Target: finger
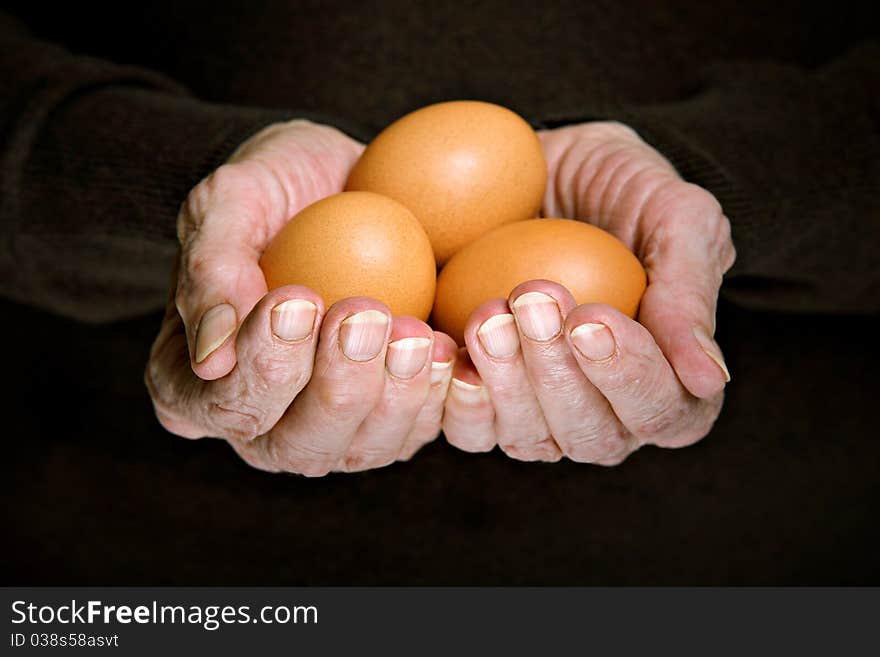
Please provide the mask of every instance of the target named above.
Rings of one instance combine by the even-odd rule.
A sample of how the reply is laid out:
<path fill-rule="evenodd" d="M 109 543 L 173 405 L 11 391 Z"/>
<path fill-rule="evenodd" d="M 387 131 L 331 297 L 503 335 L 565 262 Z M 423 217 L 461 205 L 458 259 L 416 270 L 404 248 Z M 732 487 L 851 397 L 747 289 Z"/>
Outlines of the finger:
<path fill-rule="evenodd" d="M 545 419 L 557 444 L 568 457 L 581 462 L 600 462 L 627 449 L 626 434 L 601 393 L 584 375 L 577 363 L 563 332 L 563 320 L 577 304 L 567 288 L 550 281 L 538 280 L 519 285 L 511 293 L 509 303 L 516 317 L 522 351 L 528 374 Z"/>
<path fill-rule="evenodd" d="M 515 288 L 510 295 L 510 303 L 516 317 L 523 354 L 530 380 L 556 443 L 565 455 L 578 462 L 603 463 L 609 460 L 617 461 L 630 450 L 627 432 L 614 414 L 604 396 L 585 376 L 578 364 L 563 331 L 563 320 L 577 304 L 565 288 L 551 281 L 529 281 Z"/>
<path fill-rule="evenodd" d="M 312 476 L 322 476 L 336 468 L 351 442 L 358 428 L 380 400 L 383 393 L 386 349 L 391 326 L 391 313 L 384 304 L 372 299 L 360 297 L 343 300 L 333 305 L 326 313 L 321 328 L 312 376 L 309 382 L 272 429 L 252 442 L 239 444 L 237 448 L 242 457 L 253 465 L 264 469 L 290 471 Z"/>
<path fill-rule="evenodd" d="M 277 423 L 292 401 L 310 380 L 317 344 L 317 332 L 324 310 L 320 295 L 302 286 L 286 286 L 269 292 L 249 314 L 237 334 L 234 347 L 238 357 L 236 366 L 230 374 L 220 379 L 203 383 L 201 395 L 204 417 L 203 425 L 212 430 L 212 435 L 233 439 L 249 441 L 267 432 Z"/>
<path fill-rule="evenodd" d="M 270 238 L 265 232 L 269 214 L 278 211 L 269 186 L 262 184 L 260 176 L 244 164 L 222 166 L 196 187 L 182 207 L 178 219 L 178 234 L 181 244 L 181 262 L 176 299 L 176 304 L 185 326 L 193 371 L 206 381 L 229 374 L 236 362 L 233 336 L 240 324 L 268 289 L 257 259 Z"/>
<path fill-rule="evenodd" d="M 495 414 L 488 393 L 470 359 L 466 348 L 461 348 L 453 368 L 452 376 L 445 404 L 442 427 L 447 440 L 452 445 L 466 452 L 488 452 L 497 444 L 494 427 Z"/>
<path fill-rule="evenodd" d="M 714 339 L 716 305 L 723 274 L 732 264 L 735 258 L 728 222 L 714 198 L 706 192 L 695 187 L 696 205 L 684 207 L 674 221 L 662 222 L 649 240 L 646 249 L 645 262 L 649 283 L 640 305 L 639 320 L 652 334 L 682 383 L 692 395 L 702 398 L 712 398 L 723 389 L 730 376 L 721 351 Z"/>
<path fill-rule="evenodd" d="M 411 459 L 417 451 L 437 437 L 440 433 L 445 401 L 452 376 L 452 370 L 457 356 L 458 348 L 454 340 L 444 333 L 434 331 L 433 350 L 431 359 L 430 390 L 427 399 L 421 408 L 405 441 L 398 458 L 405 461 Z"/>
<path fill-rule="evenodd" d="M 498 299 L 484 303 L 473 312 L 465 328 L 464 334 L 470 358 L 489 394 L 495 413 L 495 437 L 502 450 L 511 457 L 523 460 L 540 460 L 555 461 L 561 458 L 561 453 L 553 440 L 527 373 L 514 318 L 505 300 Z"/>
<path fill-rule="evenodd" d="M 572 347 L 571 351 L 582 371 L 609 402 L 614 412 L 636 441 L 632 448 L 648 443 L 671 447 L 689 445 L 708 433 L 717 406 L 694 397 L 681 385 L 673 370 L 647 329 L 609 306 L 598 304 L 586 304 L 574 309 L 566 320 L 566 335 Z"/>
<path fill-rule="evenodd" d="M 566 217 L 590 222 L 614 233 L 628 244 L 634 225 L 627 226 L 630 222 L 623 218 L 638 212 L 638 204 L 643 200 L 621 192 L 637 174 L 661 175 L 670 178 L 677 177 L 673 168 L 661 154 L 645 145 L 636 132 L 627 126 L 613 121 L 595 121 L 588 124 L 573 125 L 537 132 L 543 144 L 548 165 L 548 179 L 555 182 L 547 185 L 541 216 L 554 217 Z"/>
<path fill-rule="evenodd" d="M 316 342 L 314 333 L 323 313 L 323 304 L 316 292 L 301 286 L 286 286 L 267 294 L 247 317 L 236 337 L 236 348 L 241 358 L 235 369 L 225 377 L 207 382 L 196 377 L 189 366 L 188 352 L 179 315 L 175 310 L 167 315 L 151 356 L 148 385 L 157 407 L 157 414 L 173 420 L 174 427 L 162 422 L 173 433 L 191 438 L 211 436 L 240 440 L 250 440 L 270 429 L 310 378 Z"/>
<path fill-rule="evenodd" d="M 385 360 L 385 375 L 384 388 L 379 402 L 359 427 L 351 444 L 342 460 L 341 469 L 351 472 L 382 467 L 397 460 L 406 438 L 430 391 L 430 359 L 433 343 L 433 332 L 427 324 L 413 317 L 395 317 L 393 323 Z"/>

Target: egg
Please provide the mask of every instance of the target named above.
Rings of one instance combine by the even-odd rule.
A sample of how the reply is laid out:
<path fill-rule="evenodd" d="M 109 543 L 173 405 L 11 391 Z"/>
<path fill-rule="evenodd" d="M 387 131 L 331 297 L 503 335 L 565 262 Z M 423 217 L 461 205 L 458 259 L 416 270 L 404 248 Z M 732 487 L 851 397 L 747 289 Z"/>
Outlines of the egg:
<path fill-rule="evenodd" d="M 462 346 L 465 324 L 477 306 L 488 300 L 507 297 L 518 284 L 534 279 L 547 279 L 565 286 L 579 303 L 602 303 L 610 305 L 631 317 L 635 317 L 646 286 L 646 273 L 636 256 L 616 237 L 592 225 L 568 219 L 546 218 L 513 223 L 496 228 L 459 251 L 440 272 L 431 322 L 435 328 L 447 333 Z"/>
<path fill-rule="evenodd" d="M 269 289 L 291 284 L 305 285 L 320 293 L 328 307 L 340 299 L 355 296 L 368 296 L 384 302 L 395 315 L 411 315 L 423 320 L 430 314 L 436 283 L 436 265 L 429 240 L 420 223 L 406 207 L 390 198 L 370 192 L 343 192 L 318 201 L 300 211 L 278 233 L 261 256 L 260 263 Z"/>
<path fill-rule="evenodd" d="M 542 146 L 534 130 L 516 113 L 495 104 L 476 101 L 451 101 L 428 106 L 415 111 L 392 123 L 370 143 L 350 173 L 345 189 L 373 191 L 400 201 L 418 217 L 429 236 L 437 262 L 442 265 L 462 247 L 496 226 L 537 216 L 546 186 L 547 172 Z"/>

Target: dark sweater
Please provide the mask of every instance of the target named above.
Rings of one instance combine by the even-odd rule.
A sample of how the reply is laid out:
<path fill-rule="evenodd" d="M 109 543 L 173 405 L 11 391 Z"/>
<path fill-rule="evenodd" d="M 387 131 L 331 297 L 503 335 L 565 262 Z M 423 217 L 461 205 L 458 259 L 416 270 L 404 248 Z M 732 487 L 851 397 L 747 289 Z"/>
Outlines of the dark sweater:
<path fill-rule="evenodd" d="M 0 580 L 8 584 L 266 584 L 879 583 L 880 443 L 876 438 L 878 295 L 878 50 L 875 22 L 839 1 L 808 10 L 798 1 L 657 2 L 646 0 L 466 3 L 362 2 L 219 2 L 65 3 L 12 0 L 0 18 L 0 292 L 0 343 L 5 346 L 2 480 L 7 484 L 0 520 L 11 532 L 0 553 Z M 642 449 L 618 468 L 516 462 L 499 453 L 467 455 L 438 440 L 408 464 L 318 480 L 268 475 L 248 468 L 220 441 L 188 441 L 167 435 L 156 422 L 140 376 L 162 313 L 132 317 L 160 307 L 166 298 L 177 208 L 189 189 L 247 136 L 273 120 L 299 115 L 322 117 L 363 139 L 412 108 L 437 100 L 469 97 L 513 107 L 535 123 L 591 118 L 615 118 L 633 125 L 689 178 L 718 194 L 733 224 L 739 259 L 723 290 L 717 334 L 733 374 L 724 410 L 710 436 L 687 450 Z M 69 318 L 120 321 L 90 327 Z"/>
<path fill-rule="evenodd" d="M 215 2 L 94 3 L 65 5 L 30 0 L 12 4 L 23 23 L 1 13 L 2 195 L 0 270 L 7 296 L 86 320 L 116 319 L 161 306 L 175 247 L 175 212 L 189 188 L 223 160 L 239 142 L 269 122 L 292 116 L 320 117 L 363 138 L 417 106 L 444 99 L 477 98 L 508 105 L 538 124 L 601 117 L 627 122 L 667 156 L 685 177 L 716 193 L 732 222 L 739 260 L 724 291 L 731 298 L 755 308 L 833 312 L 872 312 L 880 309 L 880 273 L 874 252 L 880 233 L 880 94 L 880 47 L 866 31 L 873 22 L 831 2 L 819 10 L 804 9 L 801 2 L 674 3 L 661 10 L 654 1 L 557 2 L 537 12 L 532 3 L 385 3 L 381 13 L 370 3 L 287 2 L 260 0 L 221 7 Z"/>

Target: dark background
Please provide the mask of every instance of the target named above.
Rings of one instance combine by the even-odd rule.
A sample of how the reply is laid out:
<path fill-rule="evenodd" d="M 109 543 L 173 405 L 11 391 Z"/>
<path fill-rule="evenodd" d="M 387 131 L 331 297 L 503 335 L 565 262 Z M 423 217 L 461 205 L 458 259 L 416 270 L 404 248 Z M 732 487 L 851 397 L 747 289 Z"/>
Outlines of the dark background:
<path fill-rule="evenodd" d="M 165 433 L 155 421 L 140 377 L 159 316 L 94 329 L 6 303 L 2 308 L 2 341 L 7 347 L 4 481 L 11 486 L 3 510 L 2 580 L 8 584 L 504 584 L 707 584 L 859 584 L 880 582 L 877 556 L 880 449 L 877 433 L 878 360 L 872 349 L 879 328 L 877 319 L 753 314 L 722 305 L 718 335 L 733 376 L 723 413 L 710 437 L 683 451 L 645 448 L 612 469 L 564 462 L 548 465 L 518 463 L 497 452 L 469 456 L 438 440 L 410 462 L 367 473 L 310 480 L 291 475 L 267 475 L 250 469 L 220 440 L 187 441 Z"/>
<path fill-rule="evenodd" d="M 797 215 L 793 234 L 761 230 L 777 218 L 756 212 L 751 233 L 732 215 L 741 263 L 767 263 L 729 284 L 720 308 L 717 334 L 733 377 L 717 427 L 703 442 L 681 451 L 645 448 L 614 469 L 565 462 L 549 465 L 518 463 L 497 452 L 469 456 L 437 440 L 410 462 L 366 473 L 311 480 L 250 470 L 221 440 L 187 441 L 164 432 L 155 419 L 141 376 L 160 315 L 91 326 L 9 301 L 0 302 L 0 342 L 3 346 L 3 496 L 0 580 L 7 584 L 880 584 L 878 511 L 880 507 L 880 449 L 877 339 L 880 317 L 755 311 L 731 303 L 731 298 L 768 308 L 766 272 L 796 283 L 805 259 L 813 259 L 826 296 L 813 304 L 808 286 L 786 297 L 792 307 L 834 307 L 836 280 L 845 280 L 846 262 L 824 263 L 820 230 L 804 240 L 798 227 L 815 224 L 810 208 L 825 192 L 794 170 L 805 161 L 818 178 L 825 161 L 792 157 L 791 188 L 775 188 L 774 166 L 784 179 L 786 158 L 764 158 L 768 174 L 760 189 Z M 623 103 L 632 108 L 671 103 L 665 116 L 676 117 L 676 100 L 697 97 L 712 79 L 704 70 L 723 60 L 737 82 L 749 58 L 810 69 L 835 59 L 877 26 L 845 3 L 676 2 L 660 13 L 656 1 L 548 3 L 556 12 L 532 2 L 400 3 L 395 20 L 376 13 L 371 3 L 298 2 L 283 39 L 277 39 L 277 2 L 74 3 L 60 8 L 39 0 L 10 4 L 46 40 L 64 42 L 71 51 L 161 71 L 203 99 L 271 108 L 297 107 L 341 117 L 374 130 L 414 107 L 444 98 L 475 97 L 510 105 L 532 120 Z M 145 233 L 165 240 L 157 251 L 173 253 L 174 214 L 171 208 Z M 839 293 L 858 308 L 858 289 L 870 289 L 855 272 Z M 846 228 L 878 217 L 853 211 L 829 216 Z M 174 207 L 197 178 L 164 190 Z M 38 267 L 51 267 L 53 251 L 33 254 Z M 166 262 L 147 263 L 164 285 Z M 79 299 L 101 305 L 100 292 Z M 831 171 L 845 182 L 854 171 Z M 165 294 L 155 285 L 157 308 Z"/>

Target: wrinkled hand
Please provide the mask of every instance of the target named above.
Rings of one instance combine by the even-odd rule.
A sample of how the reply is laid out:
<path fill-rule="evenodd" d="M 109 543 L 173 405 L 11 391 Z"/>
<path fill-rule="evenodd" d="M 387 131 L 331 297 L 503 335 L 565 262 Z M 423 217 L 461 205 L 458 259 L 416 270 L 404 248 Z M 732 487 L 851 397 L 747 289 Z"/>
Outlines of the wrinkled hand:
<path fill-rule="evenodd" d="M 333 128 L 302 121 L 272 125 L 245 142 L 227 162 L 193 189 L 180 211 L 177 230 L 182 249 L 171 297 L 144 376 L 159 420 L 168 431 L 187 438 L 224 437 L 245 461 L 260 469 L 322 475 L 334 470 L 363 470 L 408 458 L 439 433 L 444 398 L 456 352 L 453 340 L 412 317 L 393 317 L 386 305 L 368 298 L 345 299 L 325 311 L 323 301 L 312 289 L 291 285 L 268 292 L 259 263 L 261 252 L 291 216 L 310 203 L 342 190 L 349 171 L 364 147 Z"/>
<path fill-rule="evenodd" d="M 465 332 L 467 350 L 456 364 L 442 424 L 449 443 L 468 451 L 486 451 L 497 445 L 516 459 L 555 461 L 565 455 L 576 461 L 615 465 L 645 443 L 674 448 L 692 444 L 707 434 L 721 409 L 724 385 L 730 379 L 720 350 L 714 339 L 716 302 L 723 275 L 736 259 L 728 222 L 715 198 L 705 190 L 682 180 L 670 164 L 626 125 L 599 121 L 540 133 L 550 171 L 542 216 L 583 219 L 613 233 L 635 252 L 647 271 L 648 283 L 636 322 L 608 306 L 596 304 L 577 305 L 566 288 L 547 281 L 529 281 L 515 288 L 508 299 L 491 300 L 474 311 Z"/>

